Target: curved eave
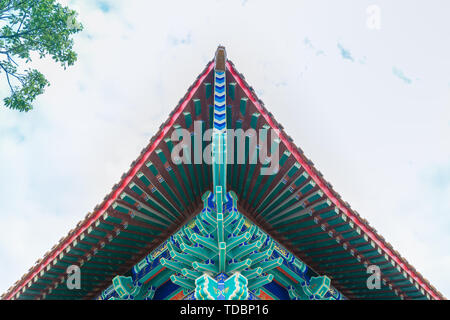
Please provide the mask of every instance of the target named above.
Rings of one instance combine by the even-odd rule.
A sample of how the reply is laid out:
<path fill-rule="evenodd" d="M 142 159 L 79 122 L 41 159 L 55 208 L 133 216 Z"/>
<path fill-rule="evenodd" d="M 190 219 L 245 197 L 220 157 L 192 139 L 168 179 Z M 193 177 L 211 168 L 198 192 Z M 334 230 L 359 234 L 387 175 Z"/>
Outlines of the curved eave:
<path fill-rule="evenodd" d="M 123 175 L 119 184 L 116 184 L 110 194 L 106 196 L 101 204 L 96 206 L 94 212 L 86 215 L 85 219 L 79 222 L 74 230 L 71 230 L 67 236 L 62 238 L 43 258 L 38 260 L 34 266 L 2 296 L 2 299 L 12 299 L 32 286 L 45 272 L 60 256 L 64 255 L 65 250 L 70 250 L 70 246 L 86 232 L 96 224 L 100 219 L 111 208 L 112 204 L 118 200 L 120 195 L 144 165 L 155 150 L 166 136 L 198 90 L 202 83 L 214 68 L 214 62 L 210 61 L 191 87 L 185 95 L 180 101 L 177 107 L 171 113 L 168 120 L 160 126 L 160 130 L 150 141 L 149 145 L 141 152 L 141 156 L 133 162 L 129 171 Z M 59 277 L 56 282 L 61 282 L 63 278 Z"/>
<path fill-rule="evenodd" d="M 392 246 L 388 243 L 364 220 L 344 202 L 341 198 L 330 186 L 330 185 L 322 176 L 311 164 L 312 162 L 304 156 L 289 138 L 274 119 L 264 107 L 262 101 L 258 99 L 255 92 L 248 85 L 241 74 L 235 69 L 234 65 L 231 61 L 227 61 L 227 68 L 230 72 L 236 81 L 267 122 L 276 132 L 284 144 L 314 181 L 339 210 L 343 212 L 355 225 L 355 228 L 360 228 L 365 235 L 392 260 L 393 264 L 404 272 L 430 296 L 435 300 L 445 299 L 443 295 L 438 291 L 419 273 L 402 257 L 392 249 Z"/>
<path fill-rule="evenodd" d="M 318 272 L 330 276 L 334 286 L 350 298 L 371 299 L 381 298 L 430 299 L 444 299 L 443 295 L 433 287 L 342 199 L 296 146 L 268 111 L 231 62 L 227 60 L 227 109 L 232 107 L 233 113 L 227 114 L 229 126 L 258 129 L 269 126 L 274 129 L 281 139 L 280 152 L 284 157 L 285 163 L 277 174 L 270 178 L 263 177 L 257 172 L 261 165 L 247 166 L 230 165 L 228 184 L 238 194 L 240 211 Z M 177 126 L 193 131 L 193 120 L 202 120 L 207 128 L 211 126 L 211 85 L 214 62 L 210 62 L 194 83 L 163 125 L 128 171 L 101 204 L 81 222 L 14 285 L 3 295 L 2 299 L 83 298 L 92 298 L 106 287 L 113 275 L 125 273 L 147 253 L 158 246 L 173 232 L 198 212 L 202 204 L 200 195 L 211 187 L 210 165 L 169 165 L 170 154 L 168 138 Z M 282 199 L 294 195 L 294 190 L 299 196 L 298 202 L 310 201 L 320 209 L 310 211 L 299 220 L 297 229 L 287 231 L 263 217 L 264 209 L 268 212 Z M 67 291 L 63 284 L 66 266 L 76 263 L 80 264 L 85 278 L 90 279 L 88 287 L 77 293 Z M 383 266 L 383 288 L 375 294 L 364 288 L 367 276 L 365 267 L 376 262 Z M 298 189 L 290 189 L 294 180 L 303 174 L 308 177 L 308 183 L 315 186 L 306 192 Z M 243 112 L 242 100 L 248 101 L 247 112 Z M 155 216 L 157 211 L 165 211 L 167 215 Z M 261 199 L 256 205 L 255 198 Z"/>

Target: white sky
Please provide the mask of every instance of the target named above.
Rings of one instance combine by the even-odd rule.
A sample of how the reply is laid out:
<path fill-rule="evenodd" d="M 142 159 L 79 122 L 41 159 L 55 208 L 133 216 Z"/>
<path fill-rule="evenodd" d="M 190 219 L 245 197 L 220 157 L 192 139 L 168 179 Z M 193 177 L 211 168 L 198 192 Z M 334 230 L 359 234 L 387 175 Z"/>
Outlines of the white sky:
<path fill-rule="evenodd" d="M 75 39 L 75 48 L 79 55 L 76 65 L 64 71 L 56 63 L 46 60 L 34 62 L 52 84 L 35 104 L 35 110 L 25 114 L 0 107 L 0 293 L 4 291 L 24 274 L 37 260 L 103 199 L 137 156 L 213 55 L 218 44 L 226 45 L 227 54 L 287 132 L 346 201 L 365 218 L 444 295 L 450 296 L 450 167 L 450 23 L 447 16 L 450 8 L 448 1 L 287 1 L 282 3 L 271 1 L 110 1 L 63 1 L 76 9 L 85 28 Z M 368 29 L 366 8 L 376 4 L 381 10 L 380 30 Z M 8 93 L 3 78 L 0 88 L 1 99 Z"/>

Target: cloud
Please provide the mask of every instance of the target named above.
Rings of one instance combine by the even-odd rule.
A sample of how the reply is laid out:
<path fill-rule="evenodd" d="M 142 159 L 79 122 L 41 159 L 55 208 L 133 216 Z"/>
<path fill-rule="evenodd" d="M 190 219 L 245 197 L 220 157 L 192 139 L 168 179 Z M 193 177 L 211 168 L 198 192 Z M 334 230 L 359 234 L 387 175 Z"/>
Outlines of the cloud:
<path fill-rule="evenodd" d="M 110 12 L 111 8 L 110 3 L 106 1 L 96 1 L 96 3 L 98 7 L 102 12 L 106 13 Z"/>
<path fill-rule="evenodd" d="M 190 45 L 192 41 L 191 37 L 191 33 L 187 33 L 187 35 L 183 37 L 178 37 L 173 35 L 169 35 L 168 38 L 170 45 L 176 47 L 174 46 L 183 45 Z"/>
<path fill-rule="evenodd" d="M 349 50 L 345 49 L 339 42 L 337 45 L 338 49 L 339 47 L 340 53 L 343 59 L 349 60 L 353 62 L 354 60 Z"/>
<path fill-rule="evenodd" d="M 324 55 L 325 54 L 324 50 L 315 48 L 315 46 L 314 46 L 309 38 L 305 37 L 303 43 L 304 41 L 305 46 L 310 49 L 314 51 L 316 56 Z"/>
<path fill-rule="evenodd" d="M 392 70 L 392 72 L 394 75 L 395 76 L 404 82 L 408 84 L 411 84 L 412 82 L 412 80 L 404 75 L 403 71 L 397 68 L 398 67 L 393 67 Z"/>

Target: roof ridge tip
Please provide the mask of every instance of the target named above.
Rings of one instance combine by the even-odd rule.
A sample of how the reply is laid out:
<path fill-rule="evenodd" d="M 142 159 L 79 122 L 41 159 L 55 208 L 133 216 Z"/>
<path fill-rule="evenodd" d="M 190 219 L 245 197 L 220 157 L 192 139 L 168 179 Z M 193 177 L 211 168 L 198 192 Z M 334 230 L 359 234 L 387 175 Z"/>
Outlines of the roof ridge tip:
<path fill-rule="evenodd" d="M 219 45 L 215 53 L 214 64 L 215 62 L 214 69 L 218 71 L 225 71 L 226 67 L 227 56 L 226 51 L 224 46 Z"/>

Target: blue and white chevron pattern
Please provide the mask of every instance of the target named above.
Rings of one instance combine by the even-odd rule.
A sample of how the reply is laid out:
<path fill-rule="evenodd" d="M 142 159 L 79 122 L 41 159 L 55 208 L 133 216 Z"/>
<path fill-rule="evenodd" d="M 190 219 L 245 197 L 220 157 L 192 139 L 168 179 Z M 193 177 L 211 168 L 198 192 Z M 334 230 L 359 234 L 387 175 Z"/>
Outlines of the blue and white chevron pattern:
<path fill-rule="evenodd" d="M 216 70 L 215 73 L 214 99 L 214 129 L 221 133 L 225 132 L 226 128 L 226 93 L 225 84 L 226 86 L 225 72 Z"/>

